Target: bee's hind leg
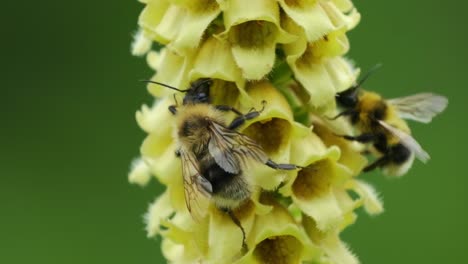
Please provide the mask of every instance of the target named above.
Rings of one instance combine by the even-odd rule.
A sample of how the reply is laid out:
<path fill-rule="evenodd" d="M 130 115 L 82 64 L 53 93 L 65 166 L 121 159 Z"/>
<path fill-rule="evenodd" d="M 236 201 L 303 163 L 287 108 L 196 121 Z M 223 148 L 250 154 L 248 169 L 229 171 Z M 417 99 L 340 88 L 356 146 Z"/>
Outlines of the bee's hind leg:
<path fill-rule="evenodd" d="M 390 161 L 390 157 L 387 155 L 385 155 L 376 160 L 372 163 L 364 168 L 363 171 L 364 172 L 368 172 L 373 170 L 379 167 L 381 167 L 389 163 Z"/>
<path fill-rule="evenodd" d="M 248 252 L 248 247 L 246 243 L 246 235 L 245 231 L 240 222 L 240 221 L 235 215 L 232 210 L 227 209 L 222 211 L 226 212 L 229 215 L 231 219 L 234 223 L 235 225 L 239 227 L 242 233 L 243 238 L 242 243 L 242 248 L 243 252 Z"/>
<path fill-rule="evenodd" d="M 174 115 L 176 115 L 177 111 L 177 106 L 175 105 L 170 105 L 168 108 L 169 111 Z"/>
<path fill-rule="evenodd" d="M 255 108 L 250 109 L 248 113 L 244 114 L 240 112 L 240 111 L 230 106 L 224 105 L 219 105 L 215 106 L 217 110 L 224 111 L 231 111 L 237 114 L 238 116 L 229 124 L 228 128 L 232 130 L 234 130 L 238 128 L 243 125 L 245 121 L 253 119 L 259 116 L 264 109 L 265 107 L 266 102 L 265 100 L 261 102 L 263 106 L 261 110 L 255 110 Z"/>
<path fill-rule="evenodd" d="M 275 162 L 270 159 L 264 164 L 274 169 L 287 170 L 291 170 L 300 169 L 304 167 L 298 166 L 300 165 L 290 164 L 279 164 Z"/>
<path fill-rule="evenodd" d="M 357 136 L 341 135 L 335 135 L 341 137 L 347 140 L 360 142 L 361 143 L 368 143 L 372 142 L 376 140 L 376 135 L 371 133 L 365 133 Z"/>
<path fill-rule="evenodd" d="M 240 112 L 240 111 L 233 107 L 226 105 L 216 105 L 215 107 L 216 109 L 224 112 L 231 111 L 240 116 L 244 115 Z"/>

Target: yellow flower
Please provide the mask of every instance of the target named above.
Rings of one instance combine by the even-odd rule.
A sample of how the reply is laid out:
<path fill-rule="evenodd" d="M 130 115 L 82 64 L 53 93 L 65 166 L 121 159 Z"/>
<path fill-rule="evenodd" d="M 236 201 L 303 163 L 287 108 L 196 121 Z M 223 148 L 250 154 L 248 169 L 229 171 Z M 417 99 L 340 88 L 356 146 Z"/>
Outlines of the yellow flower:
<path fill-rule="evenodd" d="M 359 23 L 360 16 L 350 0 L 141 0 L 145 5 L 138 22 L 139 27 L 132 45 L 132 54 L 139 56 L 146 55 L 147 62 L 155 72 L 151 80 L 182 89 L 189 87 L 190 83 L 201 78 L 211 78 L 209 95 L 211 104 L 231 106 L 243 113 L 262 109 L 258 117 L 248 120 L 238 130 L 261 146 L 270 159 L 278 163 L 289 163 L 301 166 L 299 170 L 275 170 L 261 164 L 247 164 L 243 172 L 250 186 L 251 196 L 229 213 L 217 208 L 209 197 L 202 197 L 199 201 L 205 211 L 197 220 L 189 212 L 185 198 L 181 162 L 175 153 L 178 147 L 175 117 L 168 109 L 171 105 L 182 105 L 184 94 L 153 83 L 148 83 L 148 90 L 156 99 L 152 106 L 143 105 L 136 115 L 137 124 L 148 134 L 140 148 L 141 156 L 133 162 L 129 175 L 129 182 L 143 186 L 147 185 L 152 174 L 166 189 L 150 206 L 145 218 L 148 237 L 162 236 L 161 246 L 163 254 L 169 263 L 351 263 L 359 263 L 358 259 L 340 238 L 340 233 L 357 220 L 356 209 L 362 207 L 371 215 L 383 212 L 383 205 L 373 187 L 358 177 L 368 161 L 361 153 L 365 150 L 362 145 L 345 140 L 338 135 L 352 134 L 352 125 L 345 120 L 332 121 L 327 118 L 337 114 L 335 95 L 355 84 L 359 70 L 343 56 L 349 51 L 349 44 L 346 34 Z M 237 116 L 227 111 L 219 115 L 227 124 Z"/>

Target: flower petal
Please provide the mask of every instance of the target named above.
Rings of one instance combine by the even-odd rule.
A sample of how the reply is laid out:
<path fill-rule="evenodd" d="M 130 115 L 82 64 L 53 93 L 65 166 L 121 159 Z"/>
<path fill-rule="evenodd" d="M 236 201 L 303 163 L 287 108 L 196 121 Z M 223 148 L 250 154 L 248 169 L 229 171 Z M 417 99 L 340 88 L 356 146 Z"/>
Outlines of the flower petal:
<path fill-rule="evenodd" d="M 355 191 L 359 195 L 362 202 L 367 213 L 374 215 L 382 213 L 384 211 L 383 207 L 383 203 L 379 197 L 378 193 L 376 191 L 373 186 L 360 180 L 355 180 L 351 182 L 351 189 Z"/>
<path fill-rule="evenodd" d="M 183 1 L 187 11 L 179 23 L 183 24 L 179 28 L 177 35 L 171 42 L 169 46 L 178 53 L 182 55 L 186 55 L 196 49 L 205 31 L 209 25 L 221 12 L 217 3 L 213 0 L 201 0 L 195 1 L 189 0 L 191 1 Z M 171 30 L 170 24 L 167 29 Z"/>
<path fill-rule="evenodd" d="M 178 55 L 170 49 L 166 48 L 160 52 L 159 65 L 161 65 L 156 74 L 151 80 L 154 81 L 163 83 L 177 88 L 184 89 L 189 85 L 190 81 L 188 78 L 188 73 L 193 67 L 193 55 L 182 56 Z M 149 83 L 147 87 L 149 91 L 153 96 L 158 97 L 162 97 L 172 95 L 174 94 L 174 90 L 169 89 L 156 84 Z"/>
<path fill-rule="evenodd" d="M 294 61 L 293 57 L 288 57 L 288 60 L 293 71 L 297 79 L 304 87 L 310 95 L 310 104 L 316 111 L 324 113 L 335 110 L 335 94 L 338 92 L 350 87 L 355 80 L 356 76 L 353 71 L 350 64 L 344 59 L 340 57 L 330 58 L 326 58 L 319 61 L 309 61 L 302 59 Z"/>
<path fill-rule="evenodd" d="M 359 261 L 357 258 L 349 249 L 344 242 L 341 241 L 337 232 L 329 232 L 325 233 L 319 229 L 316 223 L 312 218 L 305 216 L 303 219 L 303 224 L 305 229 L 307 233 L 314 243 L 318 245 L 325 253 L 325 259 L 329 259 L 333 263 L 359 264 Z"/>
<path fill-rule="evenodd" d="M 347 180 L 351 178 L 351 175 L 347 169 L 336 164 L 337 157 L 333 157 L 335 151 L 333 150 L 327 155 L 330 157 L 315 162 L 299 172 L 292 185 L 292 197 L 295 204 L 307 215 L 313 218 L 317 223 L 319 230 L 327 231 L 336 228 L 343 220 L 343 212 L 338 200 L 334 192 L 334 188 L 343 188 Z"/>
<path fill-rule="evenodd" d="M 273 161 L 277 163 L 288 163 L 290 159 L 289 157 L 290 149 L 290 140 L 293 132 L 292 113 L 287 102 L 281 94 L 268 82 L 260 82 L 251 85 L 247 90 L 248 95 L 254 104 L 249 106 L 249 108 L 253 106 L 258 110 L 262 108 L 262 100 L 266 101 L 265 107 L 260 116 L 247 122 L 241 132 L 248 136 L 261 146 Z M 254 179 L 254 183 L 265 189 L 272 190 L 276 188 L 289 174 L 295 172 L 288 172 L 272 169 L 263 165 L 253 167 L 250 173 Z"/>
<path fill-rule="evenodd" d="M 195 59 L 193 68 L 190 72 L 190 79 L 193 80 L 204 77 L 214 78 L 236 83 L 238 87 L 244 87 L 245 80 L 242 77 L 242 73 L 240 69 L 236 64 L 230 50 L 230 45 L 224 40 L 214 37 L 210 37 L 202 44 Z M 213 98 L 217 98 L 214 95 Z"/>
<path fill-rule="evenodd" d="M 232 47 L 232 53 L 237 64 L 241 68 L 244 78 L 254 80 L 258 80 L 264 77 L 272 68 L 274 64 L 276 43 L 284 43 L 292 41 L 295 37 L 282 30 L 279 26 L 279 7 L 275 1 L 267 0 L 260 0 L 254 1 L 244 0 L 228 1 L 229 8 L 225 10 L 223 17 L 226 31 L 218 36 L 229 40 Z"/>
<path fill-rule="evenodd" d="M 314 123 L 313 130 L 322 140 L 328 147 L 335 146 L 339 147 L 341 153 L 340 158 L 338 161 L 339 163 L 344 165 L 352 171 L 354 176 L 355 175 L 359 174 L 367 163 L 367 159 L 359 153 L 362 151 L 362 146 L 349 141 L 335 135 L 338 134 L 350 134 L 351 130 L 348 128 L 343 129 L 339 132 L 335 132 L 330 129 L 322 120 L 316 119 L 312 122 Z"/>
<path fill-rule="evenodd" d="M 163 20 L 165 15 L 168 10 L 169 6 L 169 2 L 162 0 L 164 1 L 149 1 L 141 13 L 139 17 L 138 24 L 143 30 L 145 34 L 148 38 L 152 39 L 156 37 L 157 41 L 163 43 L 167 43 L 169 39 L 163 39 L 159 37 L 155 32 L 158 26 Z"/>
<path fill-rule="evenodd" d="M 257 216 L 252 232 L 251 236 L 249 236 L 249 245 L 254 245 L 246 255 L 235 264 L 252 263 L 302 263 L 301 260 L 312 258 L 318 256 L 318 251 L 297 224 L 286 209 L 270 198 L 264 195 L 260 202 L 273 206 L 273 210 L 269 213 L 265 215 Z"/>
<path fill-rule="evenodd" d="M 243 237 L 240 229 L 233 221 L 228 214 L 223 212 L 220 210 L 213 210 L 210 219 L 208 243 L 208 254 L 206 260 L 211 263 L 220 263 L 224 261 L 238 259 L 242 250 L 242 241 Z M 247 235 L 249 234 L 254 222 L 254 203 L 249 202 L 234 211 L 234 214 L 241 224 Z M 226 238 L 221 243 L 220 242 L 220 238 Z"/>
<path fill-rule="evenodd" d="M 154 203 L 149 206 L 148 212 L 145 216 L 146 228 L 148 238 L 149 237 L 153 237 L 161 232 L 161 222 L 166 219 L 172 214 L 174 213 L 174 209 L 171 205 L 169 193 L 166 191 L 156 199 Z"/>
<path fill-rule="evenodd" d="M 335 25 L 333 23 L 330 19 L 326 11 L 321 7 L 320 1 L 312 0 L 289 1 L 283 0 L 279 0 L 280 5 L 287 15 L 306 31 L 305 33 L 309 42 L 315 41 L 332 31 L 336 29 Z"/>
<path fill-rule="evenodd" d="M 146 54 L 151 48 L 152 42 L 152 40 L 145 35 L 142 30 L 140 30 L 134 35 L 134 39 L 131 46 L 131 51 L 132 55 L 137 56 L 142 56 Z"/>
<path fill-rule="evenodd" d="M 140 158 L 136 159 L 135 159 L 132 163 L 130 172 L 128 176 L 128 179 L 130 183 L 137 184 L 141 186 L 146 186 L 151 178 L 151 174 L 150 169 L 146 163 Z"/>

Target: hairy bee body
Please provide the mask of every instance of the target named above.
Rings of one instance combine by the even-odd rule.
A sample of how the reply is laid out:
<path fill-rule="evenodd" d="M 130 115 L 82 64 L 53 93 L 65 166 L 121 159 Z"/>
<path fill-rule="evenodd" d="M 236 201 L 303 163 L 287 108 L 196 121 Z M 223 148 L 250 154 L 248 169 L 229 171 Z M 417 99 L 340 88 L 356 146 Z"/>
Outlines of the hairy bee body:
<path fill-rule="evenodd" d="M 380 166 L 385 174 L 398 176 L 407 171 L 414 160 L 414 155 L 406 146 L 402 144 L 400 139 L 390 131 L 381 125 L 379 121 L 383 120 L 390 125 L 397 128 L 410 136 L 411 132 L 406 122 L 398 116 L 396 109 L 377 93 L 363 90 L 362 89 L 358 97 L 358 102 L 356 106 L 357 118 L 352 118 L 351 121 L 362 134 L 370 134 L 374 136 L 373 144 L 372 144 L 374 151 L 378 157 L 385 155 L 389 158 L 384 166 Z"/>
<path fill-rule="evenodd" d="M 206 213 L 208 206 L 207 200 L 212 201 L 217 208 L 227 213 L 243 233 L 243 248 L 247 250 L 245 232 L 240 222 L 232 211 L 250 199 L 252 191 L 252 185 L 249 181 L 249 177 L 244 174 L 244 167 L 251 160 L 266 165 L 274 169 L 289 170 L 294 170 L 302 167 L 292 164 L 277 164 L 269 158 L 261 146 L 251 139 L 236 130 L 248 120 L 258 117 L 263 110 L 258 111 L 253 108 L 245 114 L 228 105 L 211 105 L 210 100 L 210 87 L 214 81 L 204 78 L 193 81 L 188 89 L 182 90 L 162 83 L 152 82 L 180 92 L 185 92 L 182 105 L 171 105 L 168 110 L 175 116 L 175 132 L 174 137 L 177 143 L 176 154 L 181 159 L 184 190 L 186 206 L 191 215 L 196 219 L 203 217 Z M 228 124 L 225 119 L 225 112 L 232 112 L 237 116 Z"/>
<path fill-rule="evenodd" d="M 343 135 L 345 139 L 357 141 L 363 143 L 371 143 L 373 148 L 371 150 L 376 154 L 377 158 L 373 163 L 364 168 L 365 172 L 380 167 L 386 175 L 399 176 L 404 174 L 408 171 L 416 156 L 425 163 L 429 158 L 429 156 L 411 135 L 411 131 L 404 119 L 410 119 L 426 123 L 430 122 L 433 117 L 444 110 L 448 102 L 446 98 L 439 95 L 428 93 L 423 93 L 395 99 L 386 100 L 376 93 L 359 89 L 360 83 L 344 91 L 337 94 L 336 99 L 338 105 L 345 110 L 336 117 L 343 116 L 348 116 L 350 121 L 356 128 L 360 135 L 355 136 Z"/>
<path fill-rule="evenodd" d="M 185 146 L 185 148 L 193 152 L 198 163 L 200 172 L 212 186 L 211 193 L 211 197 L 216 207 L 225 211 L 237 208 L 251 196 L 251 188 L 242 170 L 236 173 L 231 173 L 226 171 L 218 165 L 209 151 L 208 146 L 211 139 L 211 134 L 209 128 L 211 121 L 223 126 L 227 126 L 223 117 L 223 112 L 216 109 L 211 105 L 207 104 L 190 104 L 181 106 L 176 117 L 176 139 L 179 143 L 179 146 Z"/>

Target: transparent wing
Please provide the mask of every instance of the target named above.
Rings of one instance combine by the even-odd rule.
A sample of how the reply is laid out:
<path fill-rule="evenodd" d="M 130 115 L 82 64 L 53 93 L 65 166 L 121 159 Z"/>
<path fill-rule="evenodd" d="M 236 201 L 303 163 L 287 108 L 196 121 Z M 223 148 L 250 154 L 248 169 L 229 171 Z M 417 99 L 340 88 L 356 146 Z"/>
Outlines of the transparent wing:
<path fill-rule="evenodd" d="M 211 137 L 209 144 L 209 151 L 218 165 L 226 171 L 232 173 L 238 173 L 241 169 L 241 163 L 246 163 L 248 159 L 252 159 L 264 164 L 268 161 L 268 157 L 261 147 L 254 141 L 248 137 L 236 131 L 231 130 L 213 121 L 210 127 Z"/>
<path fill-rule="evenodd" d="M 414 153 L 416 157 L 424 163 L 426 163 L 430 158 L 429 154 L 425 151 L 415 139 L 410 135 L 396 128 L 381 120 L 379 120 L 380 125 L 386 129 L 390 132 L 396 137 L 400 139 L 401 143 L 402 144 L 407 147 L 410 151 Z"/>
<path fill-rule="evenodd" d="M 448 99 L 443 96 L 431 93 L 422 93 L 404 97 L 387 100 L 391 105 L 395 106 L 401 118 L 414 120 L 420 122 L 425 123 L 429 123 L 433 117 L 442 112 L 446 107 L 448 103 Z"/>
<path fill-rule="evenodd" d="M 204 217 L 207 211 L 208 206 L 212 191 L 212 187 L 211 183 L 204 178 L 200 173 L 198 163 L 195 157 L 191 152 L 187 151 L 180 151 L 182 164 L 182 169 L 184 189 L 185 199 L 186 205 L 188 210 L 194 219 L 198 220 Z"/>

